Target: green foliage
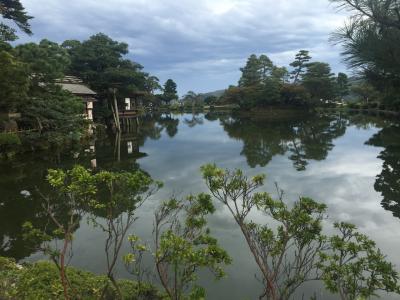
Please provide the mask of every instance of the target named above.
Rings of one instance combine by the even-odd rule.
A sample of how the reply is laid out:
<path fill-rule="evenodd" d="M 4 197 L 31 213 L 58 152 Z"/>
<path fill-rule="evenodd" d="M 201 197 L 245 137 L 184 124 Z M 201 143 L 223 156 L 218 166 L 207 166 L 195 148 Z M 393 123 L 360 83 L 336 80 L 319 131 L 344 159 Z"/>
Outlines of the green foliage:
<path fill-rule="evenodd" d="M 278 223 L 276 228 L 267 223 L 262 225 L 251 222 L 246 225 L 250 238 L 251 249 L 257 249 L 257 256 L 259 260 L 263 262 L 266 270 L 269 268 L 272 270 L 266 272 L 265 281 L 267 285 L 272 285 L 265 292 L 270 295 L 276 294 L 279 299 L 289 299 L 300 285 L 305 282 L 310 280 L 314 280 L 318 278 L 318 274 L 316 270 L 318 261 L 317 253 L 324 249 L 326 242 L 325 238 L 322 234 L 322 221 L 325 216 L 326 206 L 318 203 L 308 198 L 301 198 L 289 209 L 282 199 L 274 200 L 267 194 L 255 194 L 257 208 Z"/>
<path fill-rule="evenodd" d="M 208 105 L 215 105 L 217 103 L 218 99 L 218 97 L 214 96 L 208 96 L 204 99 L 204 103 Z"/>
<path fill-rule="evenodd" d="M 108 266 L 107 275 L 120 298 L 122 298 L 122 292 L 113 275 L 113 271 L 122 243 L 129 228 L 135 220 L 135 210 L 156 190 L 161 187 L 161 183 L 153 181 L 149 176 L 140 171 L 132 172 L 116 172 L 102 171 L 96 174 L 78 165 L 70 170 L 65 171 L 60 169 L 54 170 L 48 170 L 47 180 L 52 190 L 47 196 L 39 192 L 43 202 L 42 208 L 56 228 L 49 234 L 36 228 L 30 223 L 24 223 L 24 238 L 32 244 L 41 246 L 38 248 L 51 258 L 59 270 L 64 297 L 68 299 L 74 292 L 66 267 L 66 257 L 72 255 L 71 245 L 74 232 L 78 229 L 80 222 L 85 214 L 96 226 L 100 226 L 108 235 L 105 246 Z M 53 237 L 63 241 L 62 245 L 58 249 L 57 244 L 51 243 Z M 106 217 L 106 224 L 96 221 L 96 216 Z M 110 288 L 108 282 L 101 292 L 102 298 Z"/>
<path fill-rule="evenodd" d="M 21 144 L 21 142 L 18 136 L 14 133 L 0 133 L 0 146 L 11 145 L 17 145 Z"/>
<path fill-rule="evenodd" d="M 95 206 L 96 214 L 104 215 L 105 212 L 112 212 L 112 219 L 123 213 L 131 213 L 135 211 L 149 195 L 153 194 L 157 190 L 162 187 L 162 183 L 155 181 L 149 176 L 141 171 L 129 172 L 118 172 L 102 171 L 94 175 L 94 179 L 96 182 L 97 188 L 99 192 L 97 196 L 97 203 Z"/>
<path fill-rule="evenodd" d="M 295 61 L 289 65 L 294 68 L 291 73 L 292 83 L 288 83 L 289 73 L 286 67 L 277 67 L 273 63 L 266 55 L 257 56 L 253 54 L 248 59 L 245 67 L 241 68 L 242 73 L 238 87 L 229 87 L 221 98 L 221 103 L 231 103 L 238 104 L 242 110 L 250 110 L 257 107 L 274 106 L 300 106 L 307 107 L 319 104 L 316 100 L 322 99 L 331 99 L 335 97 L 338 92 L 336 81 L 333 77 L 329 65 L 325 63 L 315 62 L 309 63 L 310 59 L 309 52 L 305 50 L 301 50 L 296 56 Z M 345 93 L 345 87 L 347 83 L 343 83 L 343 73 L 341 73 L 339 81 L 342 88 L 340 93 Z"/>
<path fill-rule="evenodd" d="M 5 300 L 18 299 L 63 299 L 63 290 L 58 275 L 58 270 L 52 263 L 41 261 L 31 264 L 18 265 L 11 259 L 0 257 L 0 298 Z M 99 299 L 103 288 L 107 285 L 108 279 L 104 276 L 100 276 L 70 267 L 67 270 L 69 280 L 77 298 L 82 299 Z M 148 284 L 143 284 L 139 286 L 136 282 L 125 280 L 118 280 L 118 285 L 122 293 L 124 299 L 136 299 L 143 297 L 146 299 L 161 299 L 160 295 L 154 287 Z M 112 287 L 107 290 L 106 299 L 115 299 L 117 293 Z"/>
<path fill-rule="evenodd" d="M 5 45 L 9 45 L 5 42 L 12 42 L 18 39 L 17 35 L 16 34 L 16 30 L 2 23 L 0 23 L 0 46 L 4 47 Z"/>
<path fill-rule="evenodd" d="M 32 80 L 32 84 L 36 87 L 40 85 L 52 83 L 57 79 L 63 78 L 66 71 L 70 63 L 70 59 L 67 51 L 57 44 L 45 39 L 38 44 L 30 43 L 19 45 L 15 48 L 15 53 L 16 57 L 26 64 Z"/>
<path fill-rule="evenodd" d="M 263 94 L 263 98 L 258 101 L 258 106 L 261 106 L 279 104 L 281 101 L 281 93 L 282 83 L 279 79 L 273 78 L 266 78 L 264 81 Z"/>
<path fill-rule="evenodd" d="M 37 149 L 58 148 L 72 143 L 79 140 L 86 125 L 83 117 L 84 105 L 81 99 L 70 94 L 54 84 L 55 80 L 63 77 L 70 62 L 68 53 L 57 44 L 44 39 L 38 44 L 30 43 L 17 46 L 11 53 L 1 52 L 0 57 L 0 63 L 2 67 L 0 71 L 1 84 L 5 87 L 0 89 L 1 109 L 7 111 L 19 111 L 23 117 L 17 121 L 20 128 L 33 130 L 22 135 L 21 138 L 26 148 Z"/>
<path fill-rule="evenodd" d="M 302 76 L 303 76 L 307 68 L 307 65 L 311 58 L 310 54 L 309 56 L 309 51 L 304 50 L 300 50 L 297 54 L 296 53 L 295 60 L 289 65 L 295 69 L 291 72 L 291 76 L 293 80 L 293 83 L 296 84 L 302 80 Z"/>
<path fill-rule="evenodd" d="M 25 13 L 25 9 L 19 0 L 2 0 L 0 3 L 0 15 L 5 19 L 11 20 L 24 32 L 28 34 L 32 34 L 30 27 L 29 20 L 33 18 Z M 13 28 L 1 22 L 0 23 L 0 47 L 8 41 L 12 42 L 18 38 L 16 34 L 16 30 Z"/>
<path fill-rule="evenodd" d="M 398 274 L 391 263 L 386 262 L 380 251 L 375 247 L 375 243 L 366 236 L 356 232 L 354 225 L 343 223 L 335 224 L 335 228 L 339 230 L 341 234 L 327 237 L 322 234 L 322 222 L 325 218 L 326 205 L 318 203 L 311 199 L 302 197 L 290 208 L 283 202 L 283 192 L 277 188 L 279 198 L 275 201 L 267 192 L 260 193 L 254 191 L 263 185 L 265 175 L 257 175 L 252 178 L 246 177 L 241 170 L 224 170 L 210 164 L 200 167 L 208 187 L 213 196 L 228 208 L 243 234 L 262 276 L 265 288 L 260 298 L 273 299 L 290 299 L 297 288 L 305 282 L 312 280 L 323 280 L 329 290 L 340 295 L 341 299 L 346 300 L 364 299 L 374 295 L 380 290 L 399 293 Z M 255 209 L 269 216 L 269 222 L 261 225 L 248 220 L 250 212 Z"/>
<path fill-rule="evenodd" d="M 344 51 L 342 53 L 349 67 L 353 68 L 381 93 L 381 98 L 385 100 L 386 104 L 393 104 L 398 100 L 400 92 L 400 45 L 400 23 L 398 15 L 400 6 L 397 0 L 379 1 L 357 0 L 330 0 L 335 3 L 351 12 L 349 20 L 343 27 L 338 29 L 332 36 L 332 40 L 337 43 L 342 43 Z"/>
<path fill-rule="evenodd" d="M 177 90 L 177 86 L 175 82 L 171 79 L 169 79 L 165 82 L 163 90 L 163 100 L 167 102 L 168 103 L 173 100 L 177 100 L 178 98 Z"/>
<path fill-rule="evenodd" d="M 120 43 L 113 40 L 105 34 L 100 33 L 90 37 L 89 39 L 83 42 L 67 40 L 62 45 L 68 52 L 70 54 L 71 60 L 70 72 L 80 77 L 99 93 L 105 93 L 108 88 L 103 78 L 105 70 L 112 68 L 117 68 L 123 59 L 123 56 L 128 53 L 128 45 L 125 43 Z"/>
<path fill-rule="evenodd" d="M 283 102 L 290 105 L 299 106 L 306 106 L 309 102 L 311 96 L 310 95 L 308 91 L 305 87 L 301 85 L 289 84 L 284 84 L 282 87 L 281 91 L 281 95 Z"/>
<path fill-rule="evenodd" d="M 61 46 L 68 51 L 71 59 L 71 63 L 68 72 L 79 77 L 91 87 L 99 96 L 100 101 L 95 109 L 95 117 L 101 119 L 101 118 L 108 119 L 113 113 L 116 118 L 116 110 L 120 107 L 124 106 L 123 98 L 132 98 L 134 93 L 138 91 L 150 93 L 142 98 L 146 100 L 152 100 L 153 97 L 151 93 L 160 88 L 157 78 L 142 71 L 143 67 L 139 64 L 124 57 L 128 52 L 128 44 L 116 41 L 103 33 L 99 33 L 92 36 L 87 40 L 82 42 L 74 40 L 67 40 Z"/>
<path fill-rule="evenodd" d="M 362 101 L 363 103 L 367 103 L 371 101 L 378 101 L 380 97 L 379 92 L 371 85 L 365 82 L 355 85 L 354 84 L 351 88 L 352 93 L 355 94 L 359 101 Z"/>
<path fill-rule="evenodd" d="M 339 72 L 337 77 L 336 80 L 336 89 L 337 89 L 336 93 L 338 97 L 342 98 L 348 95 L 350 91 L 350 85 L 348 81 L 348 77 L 345 73 L 341 73 Z"/>
<path fill-rule="evenodd" d="M 366 236 L 356 231 L 356 226 L 346 223 L 335 223 L 335 227 L 341 234 L 330 237 L 330 251 L 319 254 L 321 258 L 320 267 L 323 274 L 322 278 L 327 289 L 334 293 L 338 293 L 343 300 L 347 300 L 366 299 L 372 296 L 379 296 L 375 293 L 379 290 L 390 292 L 400 293 L 400 288 L 398 283 L 399 277 L 392 264 L 386 261 L 385 257 L 376 247 L 375 243 Z"/>
<path fill-rule="evenodd" d="M 245 67 L 241 68 L 242 75 L 239 81 L 239 86 L 242 87 L 246 87 L 255 85 L 261 82 L 262 76 L 262 70 L 267 68 L 267 59 L 263 58 L 263 66 L 259 59 L 255 54 L 251 54 L 246 63 Z"/>
<path fill-rule="evenodd" d="M 307 65 L 307 71 L 303 76 L 303 80 L 302 82 L 304 86 L 308 91 L 310 95 L 313 100 L 318 100 L 322 99 L 325 100 L 329 99 L 330 100 L 334 98 L 335 94 L 335 79 L 330 67 L 328 64 L 319 62 L 312 62 Z"/>
<path fill-rule="evenodd" d="M 218 168 L 214 165 L 206 165 L 201 167 L 201 171 L 209 189 L 213 196 L 228 208 L 242 232 L 261 273 L 265 287 L 263 294 L 260 298 L 265 296 L 269 299 L 289 299 L 297 288 L 304 282 L 315 279 L 316 275 L 317 254 L 324 247 L 325 239 L 322 235 L 322 222 L 326 208 L 325 204 L 319 204 L 308 198 L 302 198 L 290 209 L 283 201 L 281 191 L 278 200 L 273 200 L 268 193 L 253 192 L 264 184 L 265 175 L 257 175 L 252 178 L 246 177 L 241 170 L 230 171 Z M 267 223 L 261 225 L 248 220 L 249 214 L 254 208 L 269 216 L 273 221 L 277 222 L 277 227 Z"/>
<path fill-rule="evenodd" d="M 26 100 L 29 85 L 28 76 L 26 69 L 26 65 L 17 60 L 13 55 L 5 51 L 0 51 L 0 111 L 5 112 L 10 112 L 14 111 L 18 108 L 20 104 Z"/>
<path fill-rule="evenodd" d="M 149 76 L 146 78 L 145 85 L 145 90 L 150 94 L 154 94 L 154 92 L 158 90 L 162 90 L 162 88 L 159 82 L 159 79 L 155 76 Z"/>
<path fill-rule="evenodd" d="M 10 157 L 14 155 L 19 149 L 21 145 L 21 141 L 18 135 L 14 133 L 0 132 L 0 153 L 1 153 L 0 157 L 4 156 L 6 157 Z"/>
<path fill-rule="evenodd" d="M 224 276 L 223 265 L 230 264 L 231 260 L 226 251 L 219 246 L 217 240 L 210 235 L 210 231 L 207 227 L 206 216 L 212 214 L 215 210 L 210 196 L 205 194 L 200 194 L 196 196 L 190 196 L 185 200 L 180 201 L 172 199 L 162 204 L 155 214 L 155 261 L 159 278 L 167 294 L 173 299 L 197 299 L 204 298 L 205 294 L 205 290 L 196 285 L 197 277 L 197 272 L 199 269 L 206 268 L 212 272 L 216 279 L 220 279 Z"/>

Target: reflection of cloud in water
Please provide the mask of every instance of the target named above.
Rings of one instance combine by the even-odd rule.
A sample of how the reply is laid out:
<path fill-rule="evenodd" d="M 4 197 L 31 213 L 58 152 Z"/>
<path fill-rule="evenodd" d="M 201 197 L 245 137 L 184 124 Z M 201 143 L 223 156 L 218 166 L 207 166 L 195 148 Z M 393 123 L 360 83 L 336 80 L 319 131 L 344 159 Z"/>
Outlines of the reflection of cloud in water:
<path fill-rule="evenodd" d="M 239 155 L 243 142 L 228 139 L 222 129 L 216 122 L 205 124 L 189 129 L 180 126 L 176 138 L 172 140 L 162 140 L 147 143 L 144 148 L 150 157 L 140 160 L 141 166 L 151 174 L 163 174 L 167 187 L 156 197 L 160 199 L 168 195 L 169 189 L 179 190 L 184 195 L 188 192 L 199 192 L 207 190 L 199 172 L 199 167 L 206 162 L 214 162 L 223 167 L 244 169 L 249 176 L 259 173 L 267 173 L 267 183 L 265 189 L 274 194 L 274 182 L 278 182 L 281 188 L 285 190 L 287 200 L 294 201 L 301 195 L 311 197 L 328 205 L 329 221 L 348 221 L 356 224 L 361 231 L 371 236 L 395 264 L 400 265 L 400 259 L 395 251 L 399 248 L 398 235 L 399 222 L 381 208 L 378 200 L 380 196 L 373 188 L 375 177 L 381 170 L 381 162 L 376 159 L 380 149 L 364 146 L 365 141 L 377 130 L 359 130 L 353 127 L 348 128 L 345 135 L 334 140 L 334 147 L 324 161 L 311 161 L 304 172 L 296 172 L 287 156 L 274 156 L 266 167 L 249 168 L 244 157 Z M 245 281 L 249 286 L 246 290 L 259 289 L 254 279 L 255 268 L 239 230 L 226 209 L 218 203 L 216 213 L 210 219 L 210 227 L 229 251 L 234 259 L 234 264 L 229 275 L 232 281 L 243 281 L 243 276 L 237 276 L 237 270 L 243 270 L 243 274 L 247 274 Z M 221 282 L 211 289 L 214 296 L 221 287 L 231 288 L 233 284 Z M 266 217 L 261 215 L 252 215 L 253 220 L 265 223 Z M 241 296 L 247 293 L 237 291 Z"/>
<path fill-rule="evenodd" d="M 267 183 L 263 189 L 275 194 L 274 181 L 285 191 L 287 201 L 295 201 L 300 195 L 311 197 L 328 205 L 329 218 L 327 228 L 331 227 L 331 221 L 349 221 L 356 224 L 362 232 L 370 235 L 393 263 L 400 267 L 400 258 L 397 252 L 400 247 L 399 231 L 400 221 L 380 206 L 381 196 L 374 190 L 375 176 L 382 171 L 382 161 L 376 158 L 382 149 L 368 146 L 363 143 L 378 131 L 374 128 L 368 129 L 357 129 L 353 126 L 347 127 L 343 135 L 327 140 L 334 146 L 323 153 L 328 155 L 322 160 L 310 159 L 305 170 L 300 172 L 296 171 L 292 161 L 288 158 L 291 154 L 276 154 L 265 167 L 249 167 L 245 156 L 241 154 L 244 144 L 242 140 L 229 137 L 219 122 L 211 122 L 205 119 L 203 123 L 190 128 L 182 121 L 186 116 L 181 116 L 176 134 L 171 138 L 164 130 L 158 140 L 147 139 L 140 150 L 149 155 L 136 161 L 140 167 L 156 179 L 164 182 L 165 186 L 140 209 L 140 218 L 130 230 L 141 236 L 147 241 L 151 241 L 151 234 L 153 223 L 153 212 L 160 202 L 173 196 L 184 197 L 189 193 L 207 192 L 207 188 L 201 177 L 199 169 L 204 163 L 213 162 L 224 168 L 241 168 L 250 176 L 260 173 L 267 173 Z M 216 202 L 217 211 L 209 219 L 209 225 L 212 231 L 234 259 L 233 265 L 227 268 L 228 278 L 217 283 L 205 276 L 200 280 L 207 283 L 210 299 L 227 299 L 227 295 L 234 299 L 256 298 L 261 290 L 260 284 L 253 278 L 257 269 L 240 232 L 226 208 Z M 99 249 L 103 249 L 104 235 L 82 223 L 74 241 L 76 254 L 73 263 L 94 271 L 100 272 L 104 270 L 104 255 Z M 322 299 L 336 299 L 325 294 L 319 286 L 305 286 L 301 291 L 311 291 L 318 288 Z M 252 214 L 252 219 L 258 222 L 266 222 L 266 217 L 261 214 Z M 121 276 L 128 276 L 121 262 L 119 262 L 118 271 Z M 129 250 L 125 244 L 120 254 L 125 254 Z"/>

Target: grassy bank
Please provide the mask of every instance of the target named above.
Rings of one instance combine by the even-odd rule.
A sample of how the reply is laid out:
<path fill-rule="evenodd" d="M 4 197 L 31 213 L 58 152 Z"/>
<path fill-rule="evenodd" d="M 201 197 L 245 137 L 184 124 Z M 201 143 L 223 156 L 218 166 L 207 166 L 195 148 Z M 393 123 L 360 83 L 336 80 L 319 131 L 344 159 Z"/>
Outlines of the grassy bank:
<path fill-rule="evenodd" d="M 12 259 L 0 257 L 0 299 L 4 300 L 19 299 L 63 299 L 63 290 L 59 276 L 59 272 L 55 265 L 48 261 L 41 261 L 31 264 L 18 265 Z M 69 267 L 67 272 L 70 283 L 75 295 L 73 299 L 99 299 L 104 289 L 106 289 L 105 299 L 116 299 L 116 291 L 109 282 L 106 276 L 101 276 L 71 267 Z M 129 280 L 118 280 L 118 284 L 122 293 L 124 299 L 162 299 L 157 290 L 151 285 L 142 283 L 140 286 L 137 282 Z"/>

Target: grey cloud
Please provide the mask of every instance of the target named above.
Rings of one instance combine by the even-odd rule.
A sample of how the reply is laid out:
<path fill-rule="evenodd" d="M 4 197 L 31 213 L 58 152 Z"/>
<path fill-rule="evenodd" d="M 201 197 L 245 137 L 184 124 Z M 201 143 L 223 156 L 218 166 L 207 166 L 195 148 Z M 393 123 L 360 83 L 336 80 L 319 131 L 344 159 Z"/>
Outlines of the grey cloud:
<path fill-rule="evenodd" d="M 45 37 L 60 42 L 66 39 L 85 39 L 98 32 L 103 32 L 118 40 L 127 42 L 130 46 L 130 57 L 145 66 L 145 70 L 155 74 L 163 81 L 170 77 L 176 79 L 181 94 L 191 89 L 197 92 L 223 88 L 238 81 L 239 74 L 238 69 L 251 53 L 266 53 L 273 58 L 277 58 L 277 63 L 287 65 L 299 49 L 309 49 L 316 58 L 330 62 L 335 71 L 343 69 L 338 53 L 338 49 L 328 43 L 329 33 L 341 24 L 345 17 L 343 13 L 339 13 L 329 4 L 328 0 L 279 0 L 204 0 L 200 1 L 186 0 L 151 0 L 116 0 L 112 1 L 76 0 L 65 1 L 57 0 L 44 0 L 39 2 L 34 0 L 22 0 L 25 7 L 35 18 L 32 22 L 34 37 L 22 37 L 21 43 L 31 39 L 37 41 Z"/>

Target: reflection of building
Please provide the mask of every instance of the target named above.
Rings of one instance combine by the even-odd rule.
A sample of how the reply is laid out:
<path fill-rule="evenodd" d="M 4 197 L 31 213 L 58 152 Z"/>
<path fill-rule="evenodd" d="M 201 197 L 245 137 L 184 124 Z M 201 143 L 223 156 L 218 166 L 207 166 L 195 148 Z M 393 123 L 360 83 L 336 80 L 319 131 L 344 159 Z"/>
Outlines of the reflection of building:
<path fill-rule="evenodd" d="M 96 100 L 95 97 L 96 93 L 84 84 L 82 80 L 74 76 L 66 76 L 61 80 L 57 80 L 57 84 L 58 84 L 65 90 L 70 92 L 76 96 L 82 98 L 85 105 L 85 109 L 84 113 L 87 119 L 93 120 L 93 105 Z"/>

